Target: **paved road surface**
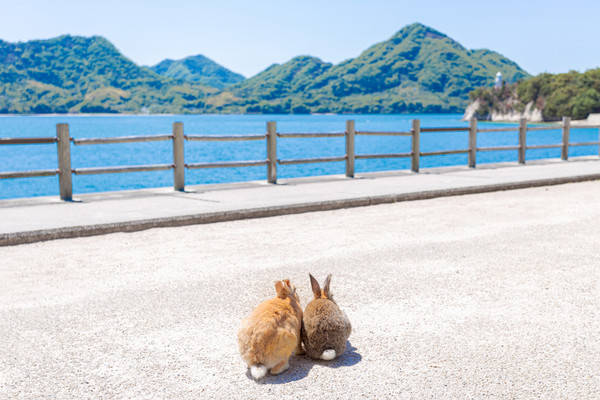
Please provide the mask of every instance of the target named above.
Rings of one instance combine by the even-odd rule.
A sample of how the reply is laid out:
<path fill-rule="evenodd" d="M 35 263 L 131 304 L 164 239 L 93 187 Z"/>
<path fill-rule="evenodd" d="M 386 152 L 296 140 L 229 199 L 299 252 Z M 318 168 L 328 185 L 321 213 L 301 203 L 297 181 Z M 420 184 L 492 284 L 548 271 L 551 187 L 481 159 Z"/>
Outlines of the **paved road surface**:
<path fill-rule="evenodd" d="M 63 240 L 0 248 L 0 398 L 130 398 L 248 399 L 447 398 L 600 399 L 600 181 L 541 188 L 483 194 L 278 217 Z M 320 279 L 333 272 L 332 291 L 354 324 L 348 351 L 334 362 L 313 362 L 302 357 L 292 358 L 290 371 L 257 384 L 248 378 L 235 339 L 240 320 L 260 301 L 273 295 L 273 280 L 289 277 L 298 286 L 304 306 L 309 299 L 309 270 Z"/>

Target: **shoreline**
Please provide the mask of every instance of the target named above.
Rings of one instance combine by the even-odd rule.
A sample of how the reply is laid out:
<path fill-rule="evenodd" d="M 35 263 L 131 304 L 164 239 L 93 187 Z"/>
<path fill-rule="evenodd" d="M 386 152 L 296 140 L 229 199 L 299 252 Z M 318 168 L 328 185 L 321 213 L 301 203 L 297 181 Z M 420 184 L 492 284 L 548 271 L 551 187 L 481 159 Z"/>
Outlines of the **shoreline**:
<path fill-rule="evenodd" d="M 60 113 L 38 114 L 0 114 L 0 118 L 23 117 L 104 117 L 137 117 L 180 116 L 347 116 L 351 115 L 364 116 L 398 116 L 421 115 L 463 115 L 460 113 L 446 113 L 441 112 L 437 113 L 398 113 L 394 114 L 356 113 L 320 113 L 298 114 L 284 113 L 286 114 L 271 114 L 249 113 L 207 113 L 185 114 L 178 114 L 168 113 L 160 114 L 130 113 L 132 114 L 124 113 Z"/>

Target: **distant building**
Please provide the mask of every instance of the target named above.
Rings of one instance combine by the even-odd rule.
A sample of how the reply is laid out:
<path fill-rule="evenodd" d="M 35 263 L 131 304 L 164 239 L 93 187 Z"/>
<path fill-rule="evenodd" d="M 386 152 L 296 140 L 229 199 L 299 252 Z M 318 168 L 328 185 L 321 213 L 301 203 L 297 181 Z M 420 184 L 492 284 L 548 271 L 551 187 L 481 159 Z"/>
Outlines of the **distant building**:
<path fill-rule="evenodd" d="M 503 80 L 501 72 L 497 72 L 495 80 L 495 85 L 493 86 L 497 89 L 501 88 L 503 83 Z"/>

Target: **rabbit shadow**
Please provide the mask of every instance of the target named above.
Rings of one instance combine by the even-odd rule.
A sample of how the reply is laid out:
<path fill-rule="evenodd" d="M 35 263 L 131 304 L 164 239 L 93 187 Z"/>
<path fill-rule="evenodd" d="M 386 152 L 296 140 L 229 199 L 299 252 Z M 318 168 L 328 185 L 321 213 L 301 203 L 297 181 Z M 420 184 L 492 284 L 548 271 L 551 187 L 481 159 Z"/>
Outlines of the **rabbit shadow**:
<path fill-rule="evenodd" d="M 357 352 L 357 348 L 353 346 L 348 340 L 346 346 L 346 351 L 340 356 L 331 361 L 317 360 L 311 360 L 313 364 L 322 365 L 331 368 L 349 367 L 358 364 L 362 359 L 361 354 Z"/>
<path fill-rule="evenodd" d="M 307 376 L 314 365 L 319 365 L 331 368 L 349 367 L 357 364 L 362 360 L 362 356 L 358 353 L 356 348 L 347 340 L 346 351 L 342 355 L 331 361 L 315 360 L 307 356 L 294 356 L 290 361 L 290 366 L 288 370 L 278 375 L 272 375 L 268 374 L 258 383 L 263 384 L 283 384 L 300 380 Z M 246 374 L 249 379 L 253 379 L 248 369 Z"/>
<path fill-rule="evenodd" d="M 308 358 L 304 356 L 293 356 L 290 360 L 289 365 L 290 363 L 289 369 L 278 375 L 272 375 L 268 373 L 264 378 L 256 382 L 259 384 L 283 384 L 300 380 L 307 376 L 314 363 Z M 249 379 L 253 379 L 249 370 L 247 370 L 246 375 Z"/>

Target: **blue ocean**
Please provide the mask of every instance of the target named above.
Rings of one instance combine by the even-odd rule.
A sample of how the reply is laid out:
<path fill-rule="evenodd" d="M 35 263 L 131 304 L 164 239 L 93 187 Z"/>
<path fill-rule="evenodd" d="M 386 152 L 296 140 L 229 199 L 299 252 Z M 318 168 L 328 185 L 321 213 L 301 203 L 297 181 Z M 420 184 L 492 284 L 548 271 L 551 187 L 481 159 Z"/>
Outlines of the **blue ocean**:
<path fill-rule="evenodd" d="M 454 127 L 467 126 L 459 114 L 429 114 L 425 115 L 172 115 L 136 116 L 0 116 L 0 137 L 55 137 L 57 123 L 69 123 L 71 137 L 78 138 L 171 134 L 172 122 L 183 122 L 185 134 L 212 135 L 265 134 L 267 121 L 276 121 L 279 133 L 344 132 L 346 119 L 354 119 L 358 131 L 410 131 L 411 119 L 421 119 L 421 127 Z M 173 163 L 171 141 L 157 142 L 71 146 L 72 168 Z M 73 175 L 73 195 L 84 193 L 173 186 L 173 171 L 159 171 L 77 176 Z M 265 141 L 232 142 L 185 142 L 185 162 L 190 163 L 259 160 L 266 158 Z M 37 144 L 33 145 L 0 145 L 0 172 L 58 168 L 56 144 Z M 289 159 L 343 156 L 345 152 L 344 138 L 278 138 L 278 159 Z M 186 170 L 186 185 L 248 181 L 266 179 L 266 166 L 253 167 Z M 0 198 L 11 198 L 58 195 L 58 177 L 0 179 Z M 356 136 L 356 154 L 395 153 L 410 152 L 411 141 L 409 137 L 375 136 Z M 468 132 L 463 132 L 421 133 L 421 152 L 468 148 Z M 344 173 L 345 162 L 278 166 L 278 179 Z M 356 160 L 356 173 L 410 169 L 410 159 Z M 478 147 L 518 145 L 517 132 L 478 133 Z M 467 164 L 467 154 L 421 157 L 421 168 Z M 527 145 L 561 143 L 561 129 L 528 132 Z M 478 152 L 477 164 L 511 161 L 517 161 L 517 151 Z M 571 129 L 571 142 L 598 141 L 598 129 Z M 560 149 L 527 150 L 527 160 L 560 157 Z M 570 156 L 597 155 L 599 146 L 571 147 Z M 517 125 L 479 122 L 479 128 Z"/>

